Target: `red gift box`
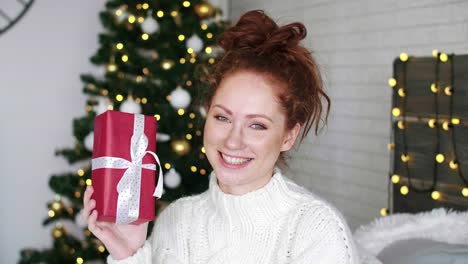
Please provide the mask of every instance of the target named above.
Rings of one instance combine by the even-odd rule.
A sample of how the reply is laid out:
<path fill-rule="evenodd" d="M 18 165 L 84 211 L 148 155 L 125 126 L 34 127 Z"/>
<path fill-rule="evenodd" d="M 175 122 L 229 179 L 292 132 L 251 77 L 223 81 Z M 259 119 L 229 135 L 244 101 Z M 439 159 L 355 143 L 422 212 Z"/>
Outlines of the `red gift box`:
<path fill-rule="evenodd" d="M 155 199 L 153 195 L 155 188 L 155 173 L 157 157 L 152 155 L 148 155 L 148 151 L 154 153 L 156 149 L 156 135 L 157 123 L 154 117 L 108 110 L 95 118 L 94 127 L 94 139 L 92 169 L 92 183 L 94 190 L 92 197 L 96 202 L 96 209 L 98 213 L 98 221 L 116 222 L 125 224 L 130 223 L 136 224 L 154 220 L 155 214 Z M 122 213 L 131 217 L 123 220 Z M 123 188 L 118 192 L 119 181 Z M 141 191 L 138 200 L 138 189 Z M 135 178 L 139 176 L 141 171 L 141 178 Z M 163 180 L 160 175 L 159 180 Z"/>

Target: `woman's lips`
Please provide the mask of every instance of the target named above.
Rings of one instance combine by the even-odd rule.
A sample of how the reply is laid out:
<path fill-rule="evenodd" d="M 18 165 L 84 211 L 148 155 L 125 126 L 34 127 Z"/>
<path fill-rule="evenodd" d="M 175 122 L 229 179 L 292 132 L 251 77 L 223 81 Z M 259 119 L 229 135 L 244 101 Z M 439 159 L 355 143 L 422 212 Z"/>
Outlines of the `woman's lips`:
<path fill-rule="evenodd" d="M 243 157 L 233 156 L 220 152 L 219 151 L 219 155 L 221 162 L 225 167 L 239 169 L 237 168 L 242 168 L 248 165 L 252 159 L 253 158 L 247 158 Z"/>

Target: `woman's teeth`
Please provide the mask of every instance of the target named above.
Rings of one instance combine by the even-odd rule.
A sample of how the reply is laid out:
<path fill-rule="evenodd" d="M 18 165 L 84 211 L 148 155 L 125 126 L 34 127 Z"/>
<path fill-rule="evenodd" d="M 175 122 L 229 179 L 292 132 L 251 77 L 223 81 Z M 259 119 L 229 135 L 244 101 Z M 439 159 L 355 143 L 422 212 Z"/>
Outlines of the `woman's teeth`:
<path fill-rule="evenodd" d="M 232 157 L 222 154 L 222 157 L 224 161 L 228 163 L 233 165 L 237 165 L 245 163 L 251 160 L 252 159 L 244 158 L 238 158 Z"/>

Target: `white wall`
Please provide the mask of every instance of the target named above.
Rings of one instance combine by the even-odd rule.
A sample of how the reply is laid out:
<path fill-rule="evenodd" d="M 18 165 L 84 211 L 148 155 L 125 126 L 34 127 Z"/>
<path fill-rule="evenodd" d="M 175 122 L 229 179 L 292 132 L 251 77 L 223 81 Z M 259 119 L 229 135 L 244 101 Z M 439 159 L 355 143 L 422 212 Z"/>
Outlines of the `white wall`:
<path fill-rule="evenodd" d="M 55 197 L 48 187 L 48 181 L 51 174 L 68 171 L 69 167 L 65 160 L 54 156 L 55 149 L 73 145 L 72 118 L 82 116 L 85 112 L 85 97 L 82 93 L 82 86 L 79 74 L 96 70 L 87 60 L 98 48 L 97 35 L 101 28 L 98 18 L 98 11 L 102 9 L 103 1 L 88 0 L 84 1 L 64 1 L 42 0 L 34 3 L 30 10 L 21 21 L 6 33 L 0 36 L 0 86 L 2 102 L 0 104 L 0 175 L 1 179 L 0 206 L 1 217 L 0 234 L 0 263 L 16 263 L 19 257 L 19 249 L 27 246 L 39 248 L 50 246 L 51 238 L 49 229 L 44 229 L 41 224 L 47 213 L 46 203 Z"/>
<path fill-rule="evenodd" d="M 468 1 L 430 0 L 379 0 L 334 1 L 328 0 L 291 0 L 286 2 L 282 0 L 238 0 L 231 2 L 230 14 L 234 21 L 245 11 L 253 9 L 264 9 L 281 23 L 301 20 L 308 28 L 308 37 L 304 44 L 313 49 L 322 67 L 328 90 L 332 100 L 332 112 L 326 133 L 318 137 L 309 137 L 296 154 L 290 165 L 297 181 L 326 198 L 341 210 L 353 228 L 369 221 L 379 215 L 380 208 L 387 206 L 387 176 L 389 169 L 389 154 L 386 147 L 390 133 L 390 123 L 391 91 L 387 84 L 388 78 L 392 76 L 392 61 L 403 51 L 416 56 L 431 56 L 431 51 L 435 48 L 445 52 L 459 54 L 468 53 Z"/>

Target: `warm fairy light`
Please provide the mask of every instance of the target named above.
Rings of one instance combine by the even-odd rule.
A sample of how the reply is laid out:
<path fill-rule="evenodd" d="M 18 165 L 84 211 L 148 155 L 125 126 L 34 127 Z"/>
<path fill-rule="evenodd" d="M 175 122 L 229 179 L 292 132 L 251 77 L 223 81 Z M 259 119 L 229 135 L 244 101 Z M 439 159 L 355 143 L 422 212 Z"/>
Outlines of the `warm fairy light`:
<path fill-rule="evenodd" d="M 401 160 L 404 162 L 410 161 L 408 160 L 410 159 L 409 155 L 403 153 L 402 155 L 401 153 Z"/>
<path fill-rule="evenodd" d="M 173 11 L 171 11 L 171 15 L 172 17 L 176 17 L 178 14 L 179 13 L 175 10 Z"/>
<path fill-rule="evenodd" d="M 456 118 L 452 118 L 451 121 L 452 124 L 456 125 L 460 124 L 460 119 Z"/>
<path fill-rule="evenodd" d="M 208 54 L 211 54 L 212 52 L 212 48 L 208 46 L 208 47 L 205 48 L 205 52 Z"/>
<path fill-rule="evenodd" d="M 179 59 L 180 64 L 185 64 L 186 60 L 185 58 L 180 58 L 180 61 Z"/>
<path fill-rule="evenodd" d="M 149 4 L 147 3 L 143 3 L 142 6 L 143 9 L 146 10 L 149 8 Z"/>
<path fill-rule="evenodd" d="M 188 48 L 187 51 L 190 55 L 191 54 L 195 51 L 191 48 Z"/>
<path fill-rule="evenodd" d="M 401 112 L 399 108 L 396 107 L 392 109 L 392 115 L 396 117 L 399 116 L 400 116 Z"/>
<path fill-rule="evenodd" d="M 387 216 L 388 214 L 388 209 L 386 208 L 382 208 L 380 211 L 380 215 L 383 216 Z"/>
<path fill-rule="evenodd" d="M 128 55 L 124 55 L 126 54 L 122 55 L 121 59 L 123 62 L 127 62 L 128 60 Z"/>
<path fill-rule="evenodd" d="M 209 32 L 206 34 L 206 36 L 209 40 L 210 39 L 213 37 L 213 34 Z"/>
<path fill-rule="evenodd" d="M 387 149 L 390 151 L 394 149 L 395 148 L 395 144 L 393 143 L 388 143 L 387 145 Z"/>
<path fill-rule="evenodd" d="M 144 104 L 146 104 L 148 100 L 148 99 L 144 97 L 144 98 L 141 99 L 141 103 Z"/>
<path fill-rule="evenodd" d="M 458 164 L 457 161 L 453 160 L 452 159 L 449 163 L 449 167 L 454 170 L 456 170 L 458 168 Z"/>
<path fill-rule="evenodd" d="M 92 185 L 92 180 L 91 179 L 87 179 L 86 182 L 87 187 L 88 186 Z"/>
<path fill-rule="evenodd" d="M 158 10 L 160 11 L 157 11 L 156 15 L 160 18 L 162 18 L 164 16 L 164 12 L 162 10 Z"/>
<path fill-rule="evenodd" d="M 442 128 L 447 131 L 450 129 L 450 123 L 448 121 L 444 121 L 442 125 Z"/>
<path fill-rule="evenodd" d="M 148 68 L 146 67 L 142 69 L 142 73 L 145 75 L 148 75 L 150 72 Z"/>
<path fill-rule="evenodd" d="M 148 40 L 149 39 L 149 35 L 147 33 L 143 33 L 141 36 L 142 39 L 144 40 Z"/>
<path fill-rule="evenodd" d="M 188 1 L 184 1 L 183 4 L 184 7 L 189 7 L 190 6 L 190 2 Z"/>
<path fill-rule="evenodd" d="M 165 163 L 164 166 L 167 170 L 171 169 L 171 164 L 169 163 Z"/>
<path fill-rule="evenodd" d="M 177 112 L 180 116 L 184 115 L 185 111 L 185 110 L 181 108 L 180 109 L 179 108 Z"/>
<path fill-rule="evenodd" d="M 436 161 L 439 163 L 443 163 L 445 159 L 444 155 L 440 153 L 436 155 Z"/>
<path fill-rule="evenodd" d="M 187 127 L 190 129 L 194 128 L 193 127 L 193 123 L 188 123 Z"/>
<path fill-rule="evenodd" d="M 439 57 L 440 59 L 440 61 L 445 62 L 449 61 L 448 60 L 448 55 L 444 53 L 441 53 Z"/>
<path fill-rule="evenodd" d="M 106 108 L 109 110 L 113 110 L 113 106 L 111 105 L 110 105 Z"/>
<path fill-rule="evenodd" d="M 137 83 L 138 83 L 142 82 L 143 78 L 142 76 L 138 75 L 135 79 Z"/>
<path fill-rule="evenodd" d="M 464 197 L 468 197 L 468 188 L 463 188 L 461 192 Z"/>
<path fill-rule="evenodd" d="M 186 83 L 187 86 L 191 86 L 192 85 L 192 81 L 191 80 L 187 80 Z"/>
<path fill-rule="evenodd" d="M 60 202 L 56 201 L 54 202 L 53 202 L 51 206 L 53 210 L 57 210 L 56 211 L 60 209 L 62 205 L 61 206 Z"/>
<path fill-rule="evenodd" d="M 113 63 L 111 63 L 107 65 L 107 71 L 110 72 L 115 72 L 117 70 L 117 66 Z"/>
<path fill-rule="evenodd" d="M 201 28 L 202 30 L 206 30 L 208 27 L 208 25 L 204 23 L 202 25 L 201 23 Z"/>
<path fill-rule="evenodd" d="M 131 14 L 128 18 L 128 22 L 132 24 L 133 23 L 136 21 L 136 17 L 132 15 Z"/>
<path fill-rule="evenodd" d="M 190 119 L 193 119 L 197 116 L 193 113 L 190 113 L 189 116 Z"/>
<path fill-rule="evenodd" d="M 169 60 L 164 60 L 162 63 L 162 67 L 164 70 L 168 70 L 172 68 L 173 64 L 173 62 Z"/>
<path fill-rule="evenodd" d="M 98 247 L 98 251 L 101 253 L 103 253 L 105 251 L 105 247 L 103 245 L 99 245 Z"/>
<path fill-rule="evenodd" d="M 103 89 L 102 91 L 101 89 L 101 94 L 107 96 L 108 94 L 109 93 L 107 89 Z"/>
<path fill-rule="evenodd" d="M 185 40 L 185 36 L 182 34 L 181 33 L 178 37 L 178 40 L 181 41 Z"/>
<path fill-rule="evenodd" d="M 51 218 L 55 216 L 55 212 L 53 210 L 49 210 L 48 212 L 48 216 Z"/>
<path fill-rule="evenodd" d="M 191 170 L 192 172 L 196 172 L 197 170 L 196 166 L 191 166 Z"/>
<path fill-rule="evenodd" d="M 432 83 L 430 88 L 433 93 L 437 93 L 439 90 L 439 89 L 435 83 Z"/>
<path fill-rule="evenodd" d="M 84 175 L 84 170 L 83 169 L 79 169 L 77 172 L 77 175 L 81 177 L 82 176 Z"/>
<path fill-rule="evenodd" d="M 166 96 L 166 100 L 170 102 L 171 101 L 171 97 L 172 96 L 168 95 Z"/>
<path fill-rule="evenodd" d="M 392 175 L 391 179 L 392 183 L 397 184 L 400 180 L 400 176 L 396 174 Z"/>
<path fill-rule="evenodd" d="M 430 128 L 434 128 L 436 123 L 436 120 L 435 119 L 431 119 L 428 121 L 428 125 Z"/>
<path fill-rule="evenodd" d="M 120 102 L 123 100 L 123 95 L 119 94 L 116 95 L 116 100 Z"/>
<path fill-rule="evenodd" d="M 160 116 L 159 114 L 155 114 L 154 117 L 155 117 L 157 121 L 159 121 L 161 117 Z"/>
<path fill-rule="evenodd" d="M 141 103 L 141 99 L 137 97 L 135 100 L 136 103 L 139 104 Z"/>
<path fill-rule="evenodd" d="M 192 135 L 190 134 L 186 134 L 186 138 L 187 140 L 191 140 L 192 139 Z"/>
<path fill-rule="evenodd" d="M 78 191 L 77 190 L 74 194 L 75 198 L 80 198 L 81 197 L 81 193 Z"/>
<path fill-rule="evenodd" d="M 81 186 L 85 186 L 86 182 L 85 184 L 85 180 L 81 179 L 80 178 L 79 185 Z"/>
<path fill-rule="evenodd" d="M 83 258 L 79 257 L 76 259 L 76 263 L 79 264 L 83 264 L 84 262 Z"/>
<path fill-rule="evenodd" d="M 202 147 L 201 150 L 202 153 L 206 153 L 206 151 L 205 147 Z"/>
<path fill-rule="evenodd" d="M 118 16 L 122 15 L 122 10 L 121 9 L 117 9 L 115 12 L 115 15 Z"/>
<path fill-rule="evenodd" d="M 196 59 L 194 58 L 190 58 L 190 63 L 194 64 L 196 61 Z"/>
<path fill-rule="evenodd" d="M 118 50 L 122 50 L 124 47 L 125 46 L 121 43 L 117 43 L 116 46 L 116 47 Z"/>
<path fill-rule="evenodd" d="M 438 57 L 438 52 L 440 52 L 436 49 L 435 48 L 432 52 L 432 56 L 434 57 Z"/>
<path fill-rule="evenodd" d="M 395 87 L 397 84 L 397 82 L 395 78 L 391 78 L 388 80 L 388 84 L 392 87 Z"/>
<path fill-rule="evenodd" d="M 211 64 L 214 64 L 215 63 L 215 59 L 213 58 L 211 58 L 207 61 Z"/>
<path fill-rule="evenodd" d="M 440 199 L 441 195 L 440 192 L 436 191 L 433 191 L 431 194 L 431 196 L 433 200 L 437 200 Z"/>
<path fill-rule="evenodd" d="M 406 62 L 408 59 L 408 55 L 405 53 L 401 53 L 400 55 L 400 59 L 402 62 Z"/>
<path fill-rule="evenodd" d="M 137 4 L 136 7 L 139 11 L 142 7 L 142 4 Z"/>
<path fill-rule="evenodd" d="M 406 94 L 404 88 L 399 88 L 398 91 L 398 95 L 401 97 L 405 97 Z"/>
<path fill-rule="evenodd" d="M 400 189 L 400 193 L 403 195 L 407 195 L 409 192 L 409 188 L 406 186 L 402 186 Z"/>
<path fill-rule="evenodd" d="M 404 129 L 405 127 L 405 125 L 403 121 L 401 120 L 397 122 L 397 125 L 399 129 Z"/>
<path fill-rule="evenodd" d="M 452 90 L 451 86 L 447 86 L 446 88 L 445 86 L 444 92 L 447 96 L 451 96 L 453 94 L 453 90 Z"/>
<path fill-rule="evenodd" d="M 86 111 L 89 112 L 91 112 L 93 109 L 93 107 L 89 105 L 86 106 Z"/>
<path fill-rule="evenodd" d="M 196 133 L 197 136 L 201 136 L 202 134 L 203 133 L 199 130 L 197 130 Z"/>
<path fill-rule="evenodd" d="M 140 24 L 144 22 L 145 18 L 143 17 L 138 17 L 137 21 L 139 22 L 137 23 L 141 23 Z"/>
<path fill-rule="evenodd" d="M 205 169 L 201 169 L 200 172 L 201 175 L 205 175 L 206 174 L 206 170 Z"/>

